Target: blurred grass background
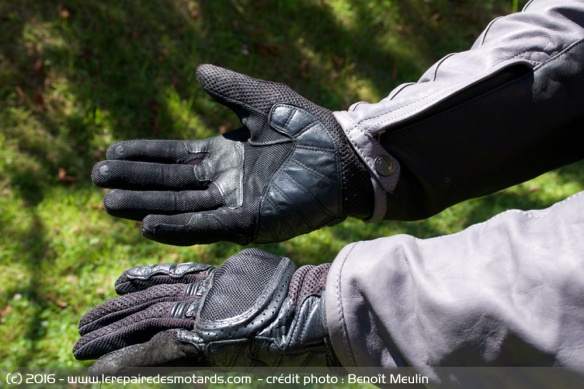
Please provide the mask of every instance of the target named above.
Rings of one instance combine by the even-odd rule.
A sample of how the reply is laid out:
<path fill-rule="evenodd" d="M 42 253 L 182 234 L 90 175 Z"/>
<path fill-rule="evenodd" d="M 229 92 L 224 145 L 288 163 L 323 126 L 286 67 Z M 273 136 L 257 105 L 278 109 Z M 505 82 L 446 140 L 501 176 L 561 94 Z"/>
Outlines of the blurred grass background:
<path fill-rule="evenodd" d="M 0 368 L 87 366 L 71 357 L 71 349 L 78 336 L 76 331 L 78 319 L 87 309 L 113 296 L 113 282 L 124 269 L 136 265 L 163 262 L 197 261 L 219 264 L 242 248 L 228 243 L 180 248 L 158 244 L 142 238 L 137 223 L 109 217 L 102 209 L 102 191 L 89 181 L 92 165 L 104 157 L 107 146 L 113 141 L 135 138 L 192 138 L 213 136 L 239 126 L 236 117 L 210 99 L 197 85 L 194 75 L 197 64 L 212 63 L 261 78 L 286 83 L 312 101 L 334 110 L 342 109 L 359 100 L 378 101 L 400 83 L 417 80 L 425 69 L 447 53 L 467 49 L 491 19 L 522 7 L 525 1 L 491 0 L 477 2 L 472 0 L 306 0 L 290 1 L 242 0 L 74 1 L 9 0 L 0 2 L 0 311 Z M 370 226 L 356 220 L 263 248 L 291 258 L 298 264 L 330 262 L 344 245 L 354 241 L 406 233 L 423 238 L 455 232 L 509 208 L 529 209 L 546 207 L 584 188 L 584 164 L 575 164 L 493 195 L 465 202 L 422 222 L 386 222 Z"/>

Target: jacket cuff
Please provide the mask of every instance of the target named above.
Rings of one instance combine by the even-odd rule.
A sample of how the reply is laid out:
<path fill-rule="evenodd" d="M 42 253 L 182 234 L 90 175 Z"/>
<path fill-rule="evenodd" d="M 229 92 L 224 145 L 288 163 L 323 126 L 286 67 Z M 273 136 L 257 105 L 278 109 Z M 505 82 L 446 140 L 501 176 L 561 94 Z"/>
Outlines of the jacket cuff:
<path fill-rule="evenodd" d="M 364 220 L 367 222 L 379 222 L 383 219 L 387 211 L 387 192 L 393 192 L 397 184 L 400 171 L 400 166 L 398 161 L 386 151 L 377 139 L 372 136 L 358 125 L 346 111 L 338 111 L 333 113 L 347 137 L 349 142 L 360 158 L 368 168 L 371 175 L 371 179 L 374 192 L 374 209 L 371 218 Z"/>

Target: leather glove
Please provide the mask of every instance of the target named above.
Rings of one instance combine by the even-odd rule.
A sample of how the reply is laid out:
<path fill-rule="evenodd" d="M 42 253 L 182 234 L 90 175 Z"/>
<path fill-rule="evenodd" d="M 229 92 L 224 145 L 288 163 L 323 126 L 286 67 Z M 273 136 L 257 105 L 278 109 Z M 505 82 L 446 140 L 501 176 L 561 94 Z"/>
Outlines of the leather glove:
<path fill-rule="evenodd" d="M 244 244 L 282 241 L 342 221 L 348 216 L 364 219 L 370 217 L 373 209 L 373 191 L 368 170 L 353 150 L 331 111 L 313 104 L 284 85 L 260 80 L 210 65 L 201 65 L 197 71 L 197 78 L 204 89 L 219 102 L 233 110 L 239 117 L 244 127 L 224 135 L 202 140 L 133 140 L 112 144 L 107 151 L 107 160 L 95 164 L 91 178 L 97 186 L 116 189 L 105 195 L 104 208 L 112 215 L 142 221 L 142 231 L 145 236 L 156 241 L 177 245 L 187 245 L 228 241 Z"/>
<path fill-rule="evenodd" d="M 79 324 L 79 332 L 82 336 L 74 346 L 73 353 L 78 360 L 99 358 L 91 369 L 92 374 L 118 374 L 129 367 L 177 366 L 220 367 L 302 367 L 309 366 L 333 368 L 340 365 L 329 343 L 325 317 L 323 292 L 330 264 L 300 267 L 297 271 L 291 260 L 257 249 L 247 249 L 228 259 L 220 268 L 201 264 L 191 263 L 144 266 L 128 269 L 116 282 L 116 290 L 121 296 L 96 307 L 83 316 Z"/>

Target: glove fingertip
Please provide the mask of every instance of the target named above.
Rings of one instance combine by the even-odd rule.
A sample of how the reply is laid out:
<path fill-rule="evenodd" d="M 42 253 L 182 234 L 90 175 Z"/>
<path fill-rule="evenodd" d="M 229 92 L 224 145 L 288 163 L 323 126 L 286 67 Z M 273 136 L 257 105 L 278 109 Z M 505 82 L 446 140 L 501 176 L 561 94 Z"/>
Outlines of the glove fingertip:
<path fill-rule="evenodd" d="M 109 179 L 111 175 L 111 168 L 109 165 L 108 161 L 100 161 L 94 165 L 91 175 L 92 182 L 99 187 L 106 187 Z"/>
<path fill-rule="evenodd" d="M 201 81 L 202 78 L 206 77 L 209 71 L 213 70 L 216 66 L 211 64 L 202 64 L 197 67 L 196 74 L 197 80 Z"/>
<path fill-rule="evenodd" d="M 250 82 L 258 81 L 251 77 L 228 69 L 209 64 L 202 64 L 197 69 L 196 76 L 198 81 L 205 91 L 211 95 L 216 100 L 223 104 L 229 105 L 227 100 L 236 101 L 235 107 L 245 102 L 245 92 L 249 87 Z"/>
<path fill-rule="evenodd" d="M 122 192 L 116 189 L 113 189 L 104 195 L 103 204 L 106 211 L 111 214 L 122 209 L 123 205 L 123 199 Z"/>
<path fill-rule="evenodd" d="M 197 69 L 196 73 L 196 77 L 198 81 L 203 88 L 208 91 L 212 89 L 212 85 L 216 83 L 216 79 L 219 77 L 225 78 L 226 73 L 230 73 L 228 70 L 214 65 L 208 64 L 201 64 Z"/>
<path fill-rule="evenodd" d="M 124 273 L 115 281 L 114 288 L 115 291 L 119 296 L 134 292 L 136 291 L 136 288 L 134 288 L 131 282 Z"/>
<path fill-rule="evenodd" d="M 108 147 L 108 148 L 106 152 L 106 158 L 109 160 L 113 160 L 124 159 L 125 153 L 126 153 L 126 149 L 123 144 L 127 142 L 117 142 L 112 144 Z"/>

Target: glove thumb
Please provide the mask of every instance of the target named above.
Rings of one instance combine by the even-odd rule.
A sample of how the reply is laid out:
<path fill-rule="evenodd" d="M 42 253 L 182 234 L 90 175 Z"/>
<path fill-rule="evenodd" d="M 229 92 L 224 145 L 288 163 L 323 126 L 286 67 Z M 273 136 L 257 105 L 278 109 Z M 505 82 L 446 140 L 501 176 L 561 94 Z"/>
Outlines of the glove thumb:
<path fill-rule="evenodd" d="M 236 113 L 244 125 L 250 129 L 252 134 L 260 131 L 266 125 L 268 116 L 274 104 L 289 104 L 301 107 L 313 107 L 313 104 L 295 92 L 286 85 L 257 79 L 210 64 L 199 65 L 197 72 L 197 79 L 206 92 L 219 102 L 228 107 Z"/>
<path fill-rule="evenodd" d="M 267 115 L 274 102 L 275 98 L 269 98 L 273 93 L 274 86 L 280 84 L 277 84 L 257 79 L 213 65 L 206 64 L 198 67 L 197 72 L 197 78 L 203 89 L 219 102 L 233 110 L 242 120 L 249 115 L 251 110 Z"/>
<path fill-rule="evenodd" d="M 129 368 L 152 367 L 178 367 L 199 366 L 204 367 L 203 360 L 199 351 L 192 345 L 179 342 L 176 337 L 176 330 L 170 330 L 156 334 L 151 340 L 144 343 L 130 346 L 111 352 L 99 358 L 89 370 L 90 374 L 96 376 L 117 376 L 131 373 Z"/>

